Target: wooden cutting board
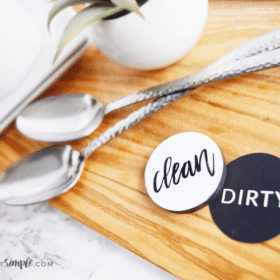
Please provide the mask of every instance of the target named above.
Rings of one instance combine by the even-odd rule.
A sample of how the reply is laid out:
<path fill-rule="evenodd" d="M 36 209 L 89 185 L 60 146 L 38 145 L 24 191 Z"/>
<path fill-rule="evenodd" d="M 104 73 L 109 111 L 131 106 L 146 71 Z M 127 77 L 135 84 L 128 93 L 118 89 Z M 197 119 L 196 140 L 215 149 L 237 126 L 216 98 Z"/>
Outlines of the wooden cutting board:
<path fill-rule="evenodd" d="M 223 234 L 212 220 L 208 206 L 191 214 L 175 214 L 162 209 L 153 203 L 148 196 L 144 183 L 144 172 L 147 161 L 154 150 L 162 141 L 175 134 L 187 131 L 200 132 L 210 137 L 217 143 L 224 155 L 227 163 L 245 154 L 262 152 L 280 156 L 280 68 L 274 68 L 202 86 L 128 130 L 97 150 L 86 162 L 85 169 L 78 183 L 68 192 L 50 201 L 49 203 L 124 247 L 182 279 L 280 279 L 280 236 L 260 244 L 246 244 L 232 240 Z M 210 1 L 208 18 L 203 34 L 194 49 L 183 59 L 170 67 L 156 71 L 139 71 L 125 68 L 110 61 L 94 46 L 90 47 L 82 57 L 56 82 L 42 95 L 46 96 L 66 92 L 76 92 L 89 93 L 96 97 L 104 104 L 131 93 L 191 74 L 217 59 L 224 54 L 253 38 L 280 27 L 280 1 Z M 0 169 L 2 170 L 19 158 L 33 151 L 51 145 L 46 143 L 33 141 L 20 134 L 13 123 L 0 137 Z M 144 104 L 142 103 L 109 114 L 98 129 L 87 138 L 69 143 L 76 148 L 80 149 L 115 123 Z"/>

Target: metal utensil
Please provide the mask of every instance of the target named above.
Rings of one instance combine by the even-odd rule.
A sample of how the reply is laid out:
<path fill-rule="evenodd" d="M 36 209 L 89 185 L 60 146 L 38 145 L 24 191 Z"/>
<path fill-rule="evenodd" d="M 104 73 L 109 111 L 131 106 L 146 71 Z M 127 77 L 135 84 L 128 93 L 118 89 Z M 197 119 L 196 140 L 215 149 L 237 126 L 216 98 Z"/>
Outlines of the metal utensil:
<path fill-rule="evenodd" d="M 24 205 L 37 203 L 45 201 L 55 197 L 69 190 L 78 180 L 83 170 L 86 158 L 99 147 L 122 132 L 143 119 L 181 97 L 189 91 L 187 91 L 157 99 L 144 106 L 116 124 L 83 148 L 81 152 L 68 145 L 64 146 L 55 146 L 37 151 L 28 155 L 17 161 L 4 171 L 0 176 L 0 201 L 9 205 Z"/>
<path fill-rule="evenodd" d="M 16 121 L 17 128 L 25 135 L 36 140 L 55 142 L 69 141 L 87 136 L 97 128 L 105 115 L 114 110 L 145 100 L 192 88 L 196 86 L 238 75 L 272 67 L 279 65 L 279 58 L 280 50 L 273 50 L 280 46 L 280 30 L 276 30 L 257 38 L 236 49 L 225 55 L 215 62 L 206 67 L 197 73 L 165 84 L 132 94 L 112 102 L 103 107 L 101 103 L 95 98 L 89 95 L 77 94 L 67 94 L 57 95 L 40 100 L 32 104 L 24 110 L 18 117 Z"/>

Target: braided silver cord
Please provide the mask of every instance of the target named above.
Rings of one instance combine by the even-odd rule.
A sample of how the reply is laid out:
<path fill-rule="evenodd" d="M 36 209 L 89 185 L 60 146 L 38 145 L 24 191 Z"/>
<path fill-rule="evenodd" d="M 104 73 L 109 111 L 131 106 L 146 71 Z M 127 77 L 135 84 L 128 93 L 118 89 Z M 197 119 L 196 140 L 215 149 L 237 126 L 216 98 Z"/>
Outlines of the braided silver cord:
<path fill-rule="evenodd" d="M 145 100 L 166 95 L 172 92 L 190 88 L 194 86 L 211 82 L 216 80 L 220 80 L 225 78 L 239 75 L 245 73 L 249 73 L 245 63 L 241 64 L 233 69 L 229 69 L 233 63 L 244 60 L 246 63 L 246 59 L 252 57 L 257 57 L 260 55 L 273 50 L 280 46 L 280 30 L 275 30 L 254 39 L 228 53 L 223 56 L 215 62 L 209 65 L 194 75 L 188 76 L 175 81 L 170 82 L 142 91 L 121 98 L 110 103 L 105 106 L 105 114 L 117 109 Z M 253 67 L 259 68 L 257 60 Z M 230 74 L 223 75 L 225 70 Z"/>
<path fill-rule="evenodd" d="M 219 75 L 216 72 L 210 76 L 197 74 L 198 75 L 193 75 L 193 80 L 188 79 L 186 86 L 184 79 L 175 81 L 174 84 L 170 90 L 171 93 L 180 88 L 198 86 L 198 85 L 212 81 L 219 80 L 238 75 L 251 72 L 278 66 L 280 65 L 280 49 L 277 50 L 266 52 L 256 56 L 246 58 L 235 62 L 231 64 L 227 64 L 220 68 Z M 179 98 L 190 91 L 186 92 L 182 93 L 172 94 L 159 98 L 134 112 L 125 119 L 119 122 L 100 136 L 87 145 L 82 151 L 85 157 L 88 157 L 92 152 L 105 143 L 122 132 L 143 119 Z M 170 83 L 166 90 L 169 91 Z"/>
<path fill-rule="evenodd" d="M 155 97 L 164 96 L 148 104 L 121 121 L 84 147 L 82 152 L 86 158 L 99 147 L 128 128 L 155 112 L 191 91 L 182 92 L 182 90 L 190 89 L 203 84 L 243 74 L 265 69 L 275 67 L 280 65 L 280 49 L 276 49 L 280 44 L 280 30 L 278 30 L 260 37 L 234 50 L 196 74 L 158 86 L 151 89 L 136 93 L 125 97 L 109 104 L 105 111 L 105 113 L 110 112 L 112 108 L 110 104 L 118 104 L 124 107 L 124 99 L 129 104 Z M 132 102 L 131 98 L 138 101 Z"/>
<path fill-rule="evenodd" d="M 110 128 L 83 148 L 81 152 L 86 159 L 92 152 L 94 152 L 98 148 L 113 138 L 132 126 L 137 123 L 166 106 L 170 104 L 181 97 L 190 92 L 191 90 L 169 95 L 167 96 L 161 97 L 153 101 L 142 107 L 138 110 L 129 115 L 128 117 L 120 121 L 112 127 Z"/>
<path fill-rule="evenodd" d="M 280 48 L 272 51 L 262 53 L 258 55 L 235 61 L 232 63 L 227 63 L 210 72 L 206 71 L 202 71 L 199 73 L 193 75 L 189 78 L 183 78 L 172 82 L 167 85 L 169 86 L 163 86 L 162 90 L 167 94 L 180 90 L 184 89 L 188 89 L 204 84 L 244 74 L 270 68 L 280 66 Z"/>

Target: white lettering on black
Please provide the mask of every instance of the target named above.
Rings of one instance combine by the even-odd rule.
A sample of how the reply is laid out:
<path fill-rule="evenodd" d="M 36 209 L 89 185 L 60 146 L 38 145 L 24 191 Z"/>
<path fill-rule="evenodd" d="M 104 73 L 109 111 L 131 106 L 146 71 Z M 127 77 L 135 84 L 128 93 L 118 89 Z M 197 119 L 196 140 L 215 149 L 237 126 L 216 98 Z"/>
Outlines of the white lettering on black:
<path fill-rule="evenodd" d="M 223 191 L 221 201 L 222 204 L 231 204 L 235 202 L 238 195 L 237 205 L 242 205 L 243 203 L 243 197 L 245 197 L 245 204 L 246 206 L 250 206 L 252 205 L 256 207 L 260 207 L 258 206 L 262 204 L 260 200 L 261 198 L 260 194 L 261 194 L 263 195 L 263 201 L 262 206 L 267 208 L 268 207 L 270 202 L 270 197 L 275 194 L 278 200 L 278 208 L 280 208 L 280 192 L 276 191 L 264 190 L 260 191 L 259 195 L 258 191 L 254 190 L 247 190 L 247 192 L 244 196 L 244 190 L 242 189 L 239 190 L 239 195 L 238 193 L 237 195 L 235 191 L 231 189 L 225 188 Z M 257 203 L 257 199 L 259 200 Z"/>

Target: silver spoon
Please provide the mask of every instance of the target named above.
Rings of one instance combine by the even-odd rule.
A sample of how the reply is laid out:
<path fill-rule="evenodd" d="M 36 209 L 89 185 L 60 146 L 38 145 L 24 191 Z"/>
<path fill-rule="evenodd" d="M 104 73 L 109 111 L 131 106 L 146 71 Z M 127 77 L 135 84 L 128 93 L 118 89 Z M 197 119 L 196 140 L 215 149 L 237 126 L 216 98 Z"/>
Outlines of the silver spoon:
<path fill-rule="evenodd" d="M 37 151 L 28 155 L 17 161 L 4 171 L 0 177 L 0 201 L 9 205 L 25 205 L 37 203 L 45 201 L 55 197 L 69 190 L 79 179 L 84 167 L 85 161 L 89 155 L 102 145 L 133 125 L 181 97 L 189 91 L 187 91 L 159 98 L 149 103 L 116 124 L 83 148 L 81 152 L 68 145 L 64 146 L 55 146 Z"/>
<path fill-rule="evenodd" d="M 67 94 L 57 95 L 39 100 L 23 110 L 16 120 L 16 125 L 19 131 L 32 139 L 53 142 L 59 142 L 75 140 L 86 136 L 93 132 L 99 125 L 105 115 L 114 110 L 148 99 L 162 96 L 185 89 L 185 90 L 199 85 L 258 70 L 276 66 L 278 62 L 275 65 L 275 57 L 279 56 L 279 50 L 270 51 L 280 46 L 280 30 L 276 30 L 257 38 L 236 49 L 225 55 L 215 62 L 193 75 L 155 87 L 126 96 L 118 100 L 112 102 L 103 107 L 101 103 L 95 98 L 86 94 Z M 263 66 L 266 62 L 274 65 Z"/>

